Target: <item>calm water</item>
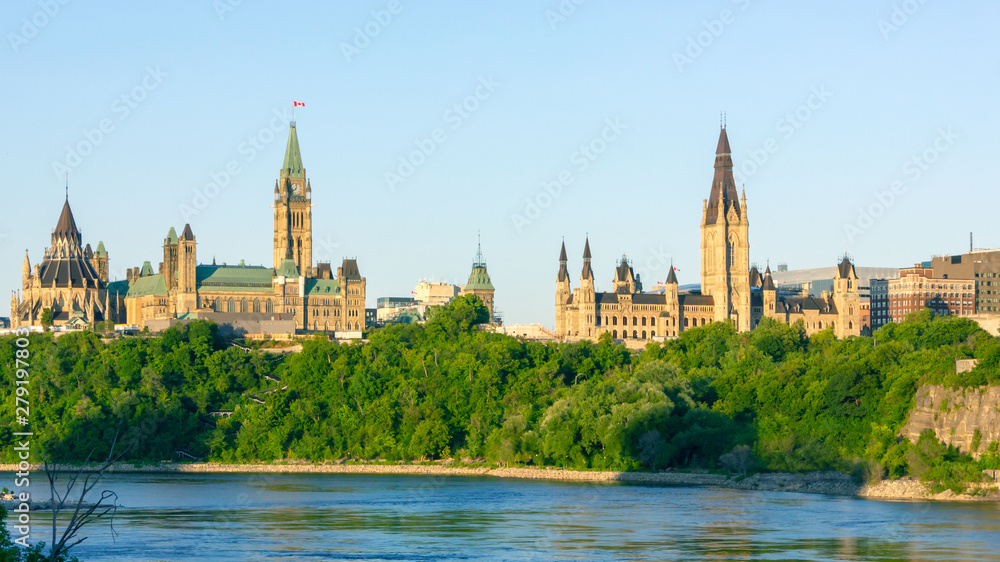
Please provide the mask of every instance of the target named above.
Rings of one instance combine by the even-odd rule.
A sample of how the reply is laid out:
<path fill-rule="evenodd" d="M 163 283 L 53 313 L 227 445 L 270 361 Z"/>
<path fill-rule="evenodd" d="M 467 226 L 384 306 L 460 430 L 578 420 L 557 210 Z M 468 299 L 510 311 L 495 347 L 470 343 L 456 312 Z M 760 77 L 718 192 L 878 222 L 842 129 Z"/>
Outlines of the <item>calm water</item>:
<path fill-rule="evenodd" d="M 587 484 L 453 477 L 326 475 L 118 475 L 107 478 L 105 486 L 118 492 L 121 505 L 113 525 L 120 535 L 113 541 L 107 521 L 88 528 L 89 539 L 74 551 L 85 562 L 114 561 L 460 560 L 605 559 L 703 560 L 1000 560 L 1000 506 L 989 504 L 882 502 L 796 494 L 629 485 Z"/>

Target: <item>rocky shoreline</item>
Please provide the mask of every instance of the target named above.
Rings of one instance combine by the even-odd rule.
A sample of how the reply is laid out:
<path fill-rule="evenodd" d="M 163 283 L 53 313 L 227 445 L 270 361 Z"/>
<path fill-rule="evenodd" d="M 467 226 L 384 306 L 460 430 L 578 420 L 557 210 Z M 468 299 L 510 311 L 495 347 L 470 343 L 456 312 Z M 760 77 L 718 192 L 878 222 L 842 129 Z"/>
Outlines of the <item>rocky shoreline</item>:
<path fill-rule="evenodd" d="M 308 473 L 449 476 L 484 476 L 488 477 L 605 483 L 631 483 L 670 486 L 690 486 L 713 487 L 746 490 L 791 492 L 890 500 L 1000 501 L 997 482 L 970 484 L 966 487 L 973 493 L 955 494 L 949 490 L 933 495 L 928 486 L 918 480 L 907 478 L 883 481 L 876 484 L 856 484 L 848 474 L 836 472 L 817 472 L 801 474 L 779 473 L 760 473 L 745 477 L 706 473 L 665 471 L 651 472 L 582 471 L 551 468 L 466 467 L 437 464 L 322 464 L 300 463 L 240 464 L 203 463 L 162 463 L 138 465 L 116 465 L 107 471 L 115 473 Z M 0 465 L 0 471 L 13 472 L 17 471 L 16 465 Z M 77 470 L 78 466 L 57 466 L 59 470 Z"/>

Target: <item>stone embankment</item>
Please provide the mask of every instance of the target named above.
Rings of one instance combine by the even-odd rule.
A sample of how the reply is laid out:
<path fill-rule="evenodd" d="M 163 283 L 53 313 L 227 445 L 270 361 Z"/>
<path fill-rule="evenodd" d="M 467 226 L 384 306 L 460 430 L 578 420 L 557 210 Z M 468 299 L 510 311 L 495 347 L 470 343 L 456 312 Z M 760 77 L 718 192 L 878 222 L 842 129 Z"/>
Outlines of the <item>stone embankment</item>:
<path fill-rule="evenodd" d="M 548 468 L 468 467 L 437 464 L 320 464 L 298 463 L 245 464 L 191 463 L 162 463 L 147 465 L 116 465 L 107 471 L 119 473 L 314 473 L 489 477 L 605 483 L 630 483 L 654 485 L 715 487 L 746 490 L 791 492 L 892 500 L 1000 501 L 997 482 L 990 482 L 968 485 L 967 490 L 974 492 L 957 495 L 949 491 L 933 495 L 925 484 L 909 478 L 885 481 L 875 484 L 856 484 L 848 474 L 836 472 L 819 472 L 800 474 L 776 473 L 761 473 L 745 477 L 706 473 L 665 471 L 653 472 L 582 471 Z M 0 472 L 16 472 L 15 465 L 0 465 Z M 64 471 L 72 467 L 56 467 Z"/>

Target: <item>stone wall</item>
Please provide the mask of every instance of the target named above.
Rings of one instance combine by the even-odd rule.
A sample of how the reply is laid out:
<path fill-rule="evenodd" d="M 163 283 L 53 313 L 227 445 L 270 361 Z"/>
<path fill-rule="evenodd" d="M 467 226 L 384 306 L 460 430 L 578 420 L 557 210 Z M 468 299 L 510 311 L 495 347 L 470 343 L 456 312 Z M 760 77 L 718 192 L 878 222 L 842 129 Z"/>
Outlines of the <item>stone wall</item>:
<path fill-rule="evenodd" d="M 977 459 L 992 441 L 1000 441 L 1000 386 L 987 386 L 963 389 L 947 389 L 939 385 L 924 385 L 917 390 L 916 403 L 901 433 L 915 443 L 921 432 L 928 428 L 933 429 L 939 439 L 962 450 L 970 453 Z M 981 436 L 977 451 L 972 449 L 975 429 L 980 430 Z"/>

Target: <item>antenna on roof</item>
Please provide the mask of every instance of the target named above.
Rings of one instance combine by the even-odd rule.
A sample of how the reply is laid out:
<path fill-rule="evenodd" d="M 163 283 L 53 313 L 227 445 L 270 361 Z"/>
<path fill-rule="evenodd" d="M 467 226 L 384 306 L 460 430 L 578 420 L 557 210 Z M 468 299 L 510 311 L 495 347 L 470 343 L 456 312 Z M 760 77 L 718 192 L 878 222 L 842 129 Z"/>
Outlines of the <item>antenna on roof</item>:
<path fill-rule="evenodd" d="M 65 195 L 67 202 L 68 200 L 68 179 L 69 171 L 66 172 L 65 185 Z"/>

